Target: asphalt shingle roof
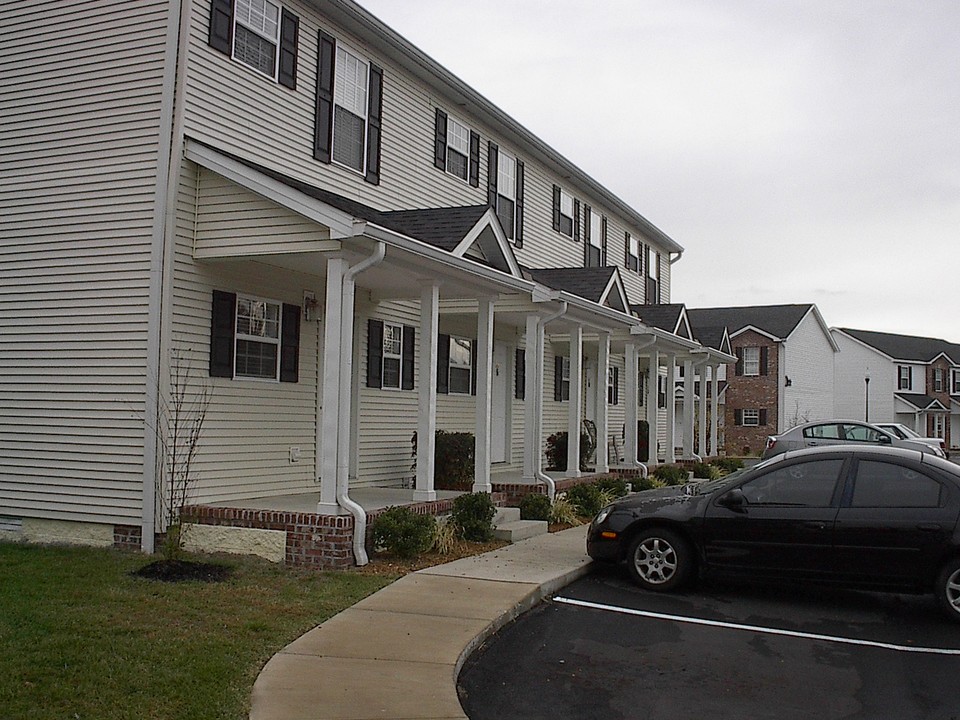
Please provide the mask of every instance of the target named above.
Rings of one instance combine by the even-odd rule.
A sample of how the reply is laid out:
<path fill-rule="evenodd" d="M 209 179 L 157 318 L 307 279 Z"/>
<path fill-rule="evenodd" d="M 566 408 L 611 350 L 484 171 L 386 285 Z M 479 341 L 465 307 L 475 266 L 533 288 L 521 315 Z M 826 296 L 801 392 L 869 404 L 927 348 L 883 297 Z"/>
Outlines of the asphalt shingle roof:
<path fill-rule="evenodd" d="M 746 327 L 751 326 L 763 331 L 778 339 L 783 339 L 789 336 L 813 306 L 812 304 L 786 304 L 780 305 L 687 309 L 687 315 L 693 332 L 696 338 L 701 328 L 713 328 L 726 327 L 731 335 Z"/>
<path fill-rule="evenodd" d="M 679 319 L 684 308 L 684 304 L 672 304 L 631 305 L 630 310 L 636 314 L 646 325 L 673 333 L 677 327 Z"/>
<path fill-rule="evenodd" d="M 954 364 L 960 364 L 960 346 L 942 339 L 911 336 L 845 328 L 838 328 L 843 332 L 880 351 L 895 360 L 905 360 L 923 362 L 929 362 L 942 353 L 946 354 Z"/>
<path fill-rule="evenodd" d="M 532 280 L 555 290 L 565 291 L 583 298 L 599 303 L 605 291 L 616 268 L 612 267 L 566 268 L 530 268 L 524 267 L 523 270 Z"/>

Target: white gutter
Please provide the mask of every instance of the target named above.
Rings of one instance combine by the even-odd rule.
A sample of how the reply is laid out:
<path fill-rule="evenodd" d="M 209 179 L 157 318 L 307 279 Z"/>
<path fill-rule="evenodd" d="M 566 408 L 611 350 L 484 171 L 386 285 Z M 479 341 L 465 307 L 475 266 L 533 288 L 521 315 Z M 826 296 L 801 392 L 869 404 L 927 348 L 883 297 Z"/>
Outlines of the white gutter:
<path fill-rule="evenodd" d="M 542 469 L 539 446 L 542 436 L 544 387 L 543 386 L 543 369 L 544 355 L 543 346 L 545 339 L 545 325 L 565 315 L 568 309 L 568 303 L 560 300 L 560 309 L 554 313 L 541 318 L 537 326 L 537 356 L 535 360 L 538 378 L 537 384 L 538 390 L 536 394 L 537 406 L 536 418 L 538 426 L 535 435 L 537 439 L 537 455 L 538 461 L 535 465 L 535 478 L 546 485 L 549 499 L 553 502 L 556 494 L 556 488 L 554 480 L 547 475 Z M 574 441 L 568 437 L 568 443 Z M 579 437 L 575 440 L 579 443 Z"/>
<path fill-rule="evenodd" d="M 365 270 L 382 262 L 385 256 L 386 247 L 382 241 L 378 241 L 372 255 L 347 269 L 344 273 L 341 300 L 341 347 L 347 350 L 342 354 L 341 381 L 339 392 L 339 413 L 337 455 L 337 472 L 336 479 L 338 504 L 354 516 L 354 528 L 353 543 L 355 560 L 358 566 L 366 565 L 369 561 L 365 549 L 366 513 L 363 508 L 349 497 L 349 448 L 351 421 L 350 401 L 353 372 L 353 338 L 354 314 L 355 277 Z"/>
<path fill-rule="evenodd" d="M 683 254 L 683 250 L 682 249 L 676 253 L 676 257 L 673 257 L 671 252 L 668 256 L 668 264 L 672 266 L 682 258 Z"/>

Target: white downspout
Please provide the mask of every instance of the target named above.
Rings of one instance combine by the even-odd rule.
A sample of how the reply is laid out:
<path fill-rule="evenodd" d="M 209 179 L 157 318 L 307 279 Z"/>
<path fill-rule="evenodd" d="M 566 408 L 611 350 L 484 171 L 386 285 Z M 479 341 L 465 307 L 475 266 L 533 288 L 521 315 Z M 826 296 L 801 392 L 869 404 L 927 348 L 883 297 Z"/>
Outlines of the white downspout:
<path fill-rule="evenodd" d="M 561 301 L 560 308 L 557 312 L 542 318 L 538 323 L 537 336 L 537 353 L 536 364 L 538 373 L 537 392 L 537 411 L 536 415 L 538 427 L 536 433 L 538 449 L 538 461 L 535 467 L 535 478 L 547 486 L 549 500 L 553 501 L 556 493 L 555 481 L 543 472 L 540 457 L 539 444 L 542 438 L 543 408 L 544 389 L 543 385 L 544 371 L 543 365 L 544 357 L 545 325 L 565 315 L 568 309 L 567 301 Z M 568 442 L 572 441 L 568 437 Z"/>
<path fill-rule="evenodd" d="M 383 241 L 377 241 L 373 255 L 348 268 L 344 274 L 341 301 L 341 347 L 347 351 L 342 354 L 341 373 L 341 381 L 339 391 L 339 414 L 337 449 L 337 471 L 336 480 L 338 505 L 350 512 L 354 518 L 354 530 L 353 543 L 355 560 L 358 566 L 366 565 L 369 561 L 365 549 L 366 513 L 363 508 L 349 497 L 349 457 L 351 418 L 351 387 L 352 381 L 355 278 L 358 274 L 371 267 L 380 263 L 384 259 L 386 246 Z"/>

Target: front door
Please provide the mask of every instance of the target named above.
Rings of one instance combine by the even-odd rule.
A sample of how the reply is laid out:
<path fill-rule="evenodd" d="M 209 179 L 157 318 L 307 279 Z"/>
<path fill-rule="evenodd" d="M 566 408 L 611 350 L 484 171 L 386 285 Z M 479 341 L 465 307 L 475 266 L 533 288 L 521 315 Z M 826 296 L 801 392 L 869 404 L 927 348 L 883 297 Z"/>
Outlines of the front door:
<path fill-rule="evenodd" d="M 509 445 L 510 424 L 508 414 L 509 395 L 510 391 L 508 357 L 507 347 L 499 343 L 494 345 L 493 358 L 492 398 L 491 415 L 491 463 L 507 462 L 507 449 Z"/>

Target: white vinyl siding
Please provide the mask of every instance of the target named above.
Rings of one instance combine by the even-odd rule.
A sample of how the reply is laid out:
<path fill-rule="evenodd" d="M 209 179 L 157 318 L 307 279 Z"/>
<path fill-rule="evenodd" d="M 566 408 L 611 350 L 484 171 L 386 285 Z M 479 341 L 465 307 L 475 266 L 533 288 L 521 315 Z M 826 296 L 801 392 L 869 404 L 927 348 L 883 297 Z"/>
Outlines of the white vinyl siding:
<path fill-rule="evenodd" d="M 808 313 L 790 335 L 786 343 L 780 345 L 779 385 L 782 389 L 782 403 L 778 413 L 778 431 L 784 431 L 805 420 L 827 419 L 836 416 L 834 409 L 835 396 L 834 391 L 835 358 L 839 357 L 830 343 L 830 336 L 819 323 L 813 313 Z M 862 403 L 863 377 L 855 388 Z M 858 414 L 846 414 L 839 417 L 863 417 Z M 871 407 L 871 418 L 878 419 L 883 416 L 874 416 L 874 408 Z M 786 377 L 790 377 L 790 385 L 786 386 Z"/>
<path fill-rule="evenodd" d="M 138 525 L 142 506 L 145 374 L 150 257 L 159 144 L 159 118 L 163 79 L 164 32 L 169 8 L 167 2 L 113 3 L 45 3 L 9 0 L 0 5 L 0 147 L 4 148 L 0 174 L 0 425 L 0 506 L 7 515 Z"/>

